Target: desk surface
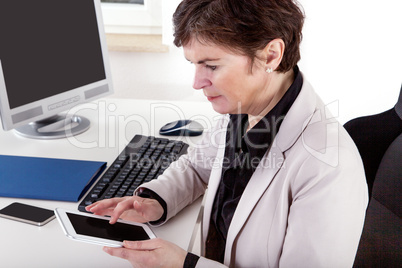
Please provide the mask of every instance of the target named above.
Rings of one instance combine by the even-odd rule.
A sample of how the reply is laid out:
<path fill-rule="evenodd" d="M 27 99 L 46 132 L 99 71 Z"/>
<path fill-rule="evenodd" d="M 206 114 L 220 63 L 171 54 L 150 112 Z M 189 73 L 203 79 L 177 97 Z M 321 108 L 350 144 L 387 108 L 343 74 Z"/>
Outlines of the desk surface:
<path fill-rule="evenodd" d="M 159 136 L 158 131 L 160 127 L 171 121 L 182 119 L 191 119 L 196 120 L 208 128 L 214 123 L 217 115 L 212 109 L 209 103 L 201 102 L 171 102 L 140 100 L 131 100 L 107 98 L 81 106 L 69 113 L 85 116 L 91 120 L 91 126 L 89 130 L 75 137 L 55 140 L 38 140 L 30 139 L 19 136 L 12 131 L 6 132 L 0 129 L 0 154 L 9 155 L 34 156 L 71 159 L 106 161 L 110 164 L 135 134 Z M 38 227 L 6 219 L 0 218 L 0 267 L 131 267 L 127 261 L 112 257 L 102 251 L 102 247 L 86 243 L 73 241 L 67 238 L 62 231 L 56 219 L 42 227 Z M 157 236 L 175 243 L 185 249 L 188 247 L 198 212 L 201 200 L 198 200 L 164 225 L 153 229 Z M 50 209 L 60 207 L 68 209 L 77 210 L 78 202 L 65 202 L 9 198 L 0 197 L 0 208 L 17 201 Z M 196 143 L 201 137 L 179 137 L 191 146 Z"/>

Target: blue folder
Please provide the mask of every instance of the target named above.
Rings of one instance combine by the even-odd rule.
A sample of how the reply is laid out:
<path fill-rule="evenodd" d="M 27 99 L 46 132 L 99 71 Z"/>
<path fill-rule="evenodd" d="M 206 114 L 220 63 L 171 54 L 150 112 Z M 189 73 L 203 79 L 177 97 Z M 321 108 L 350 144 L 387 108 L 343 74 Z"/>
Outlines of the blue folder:
<path fill-rule="evenodd" d="M 106 162 L 75 160 L 29 157 L 0 155 L 0 196 L 7 197 L 66 201 L 79 201 L 82 196 L 91 186 L 106 167 Z"/>

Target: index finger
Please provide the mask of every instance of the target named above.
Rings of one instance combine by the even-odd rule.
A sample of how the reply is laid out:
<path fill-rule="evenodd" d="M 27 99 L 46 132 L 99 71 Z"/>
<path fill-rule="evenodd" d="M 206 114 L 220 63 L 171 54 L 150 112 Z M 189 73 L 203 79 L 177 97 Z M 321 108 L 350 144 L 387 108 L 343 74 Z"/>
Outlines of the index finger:
<path fill-rule="evenodd" d="M 133 266 L 139 264 L 142 268 L 146 262 L 150 260 L 150 251 L 138 251 L 122 247 L 123 248 L 121 248 L 104 247 L 103 250 L 107 253 L 112 256 L 117 257 L 128 260 Z"/>
<path fill-rule="evenodd" d="M 114 198 L 110 199 L 105 199 L 101 201 L 96 202 L 90 205 L 85 208 L 88 212 L 91 212 L 95 214 L 102 214 L 103 212 L 103 211 L 112 209 L 113 210 L 116 205 L 120 202 L 121 202 L 120 198 Z"/>
<path fill-rule="evenodd" d="M 126 199 L 116 204 L 110 216 L 111 216 L 111 221 L 110 219 L 109 223 L 112 224 L 116 223 L 119 218 L 126 210 L 134 208 L 133 205 L 134 200 L 128 199 Z"/>

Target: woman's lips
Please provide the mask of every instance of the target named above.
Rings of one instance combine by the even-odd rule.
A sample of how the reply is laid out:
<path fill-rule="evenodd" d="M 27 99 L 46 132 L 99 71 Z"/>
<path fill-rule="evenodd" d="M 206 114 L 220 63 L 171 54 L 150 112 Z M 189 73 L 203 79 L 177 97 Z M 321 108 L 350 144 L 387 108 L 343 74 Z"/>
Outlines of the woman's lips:
<path fill-rule="evenodd" d="M 221 96 L 207 96 L 208 101 L 210 101 L 210 102 L 220 97 Z"/>

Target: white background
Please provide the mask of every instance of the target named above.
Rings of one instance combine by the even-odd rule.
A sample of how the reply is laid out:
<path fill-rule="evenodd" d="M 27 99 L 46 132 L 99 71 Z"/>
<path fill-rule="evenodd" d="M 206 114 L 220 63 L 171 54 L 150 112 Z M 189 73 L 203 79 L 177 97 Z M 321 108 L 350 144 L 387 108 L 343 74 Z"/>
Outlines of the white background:
<path fill-rule="evenodd" d="M 393 108 L 398 98 L 402 81 L 402 0 L 386 0 L 382 1 L 366 0 L 340 0 L 336 1 L 322 0 L 299 0 L 304 9 L 306 16 L 301 49 L 302 59 L 299 64 L 301 70 L 340 122 L 344 123 L 350 119 L 360 116 L 378 113 Z M 169 53 L 110 52 L 111 67 L 116 91 L 115 96 L 120 97 L 140 99 L 178 100 L 194 100 L 205 101 L 202 92 L 197 92 L 192 89 L 193 67 L 184 59 L 182 50 L 171 46 Z M 167 32 L 170 26 L 164 28 L 165 40 Z M 164 23 L 170 22 L 164 18 Z M 173 3 L 178 0 L 169 0 Z"/>

